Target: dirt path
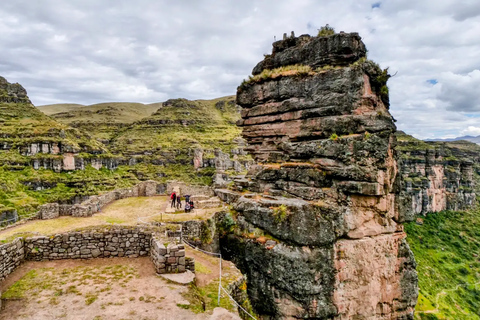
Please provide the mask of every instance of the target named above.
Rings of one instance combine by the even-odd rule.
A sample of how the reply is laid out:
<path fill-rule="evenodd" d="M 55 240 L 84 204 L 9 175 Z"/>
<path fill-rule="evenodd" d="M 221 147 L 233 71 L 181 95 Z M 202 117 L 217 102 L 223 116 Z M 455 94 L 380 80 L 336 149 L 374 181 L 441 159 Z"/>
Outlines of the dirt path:
<path fill-rule="evenodd" d="M 27 262 L 14 272 L 6 281 L 1 284 L 3 290 L 22 278 L 16 286 L 27 278 L 21 293 L 25 296 L 16 300 L 6 300 L 5 308 L 0 314 L 0 320 L 30 319 L 35 320 L 65 319 L 69 320 L 144 319 L 207 319 L 211 316 L 207 314 L 196 314 L 177 305 L 189 305 L 182 295 L 189 287 L 172 284 L 155 275 L 151 261 L 147 258 L 130 259 L 126 258 L 112 258 L 114 259 L 68 260 L 45 262 Z"/>

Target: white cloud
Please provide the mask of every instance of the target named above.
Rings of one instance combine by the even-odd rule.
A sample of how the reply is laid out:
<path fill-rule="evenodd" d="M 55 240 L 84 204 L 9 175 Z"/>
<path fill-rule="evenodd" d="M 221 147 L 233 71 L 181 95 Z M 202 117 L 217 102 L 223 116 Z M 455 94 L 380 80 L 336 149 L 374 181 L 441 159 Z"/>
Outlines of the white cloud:
<path fill-rule="evenodd" d="M 0 7 L 0 44 L 2 51 L 0 74 L 10 81 L 22 83 L 36 105 L 59 102 L 93 103 L 107 101 L 122 101 L 155 102 L 177 97 L 204 99 L 233 94 L 241 81 L 249 75 L 255 64 L 271 51 L 271 42 L 294 29 L 296 36 L 305 33 L 315 34 L 318 28 L 328 23 L 338 31 L 359 32 L 367 46 L 370 58 L 397 75 L 390 80 L 391 110 L 399 128 L 418 137 L 428 138 L 458 135 L 470 126 L 479 127 L 477 119 L 470 114 L 480 112 L 479 95 L 475 89 L 479 87 L 480 25 L 480 3 L 475 0 L 458 1 L 450 0 L 361 1 L 347 0 L 340 5 L 334 0 L 301 0 L 293 2 L 285 0 L 240 1 L 187 0 L 174 2 L 165 0 L 110 1 L 80 0 L 63 1 L 49 0 L 38 2 L 19 0 L 7 2 Z"/>
<path fill-rule="evenodd" d="M 467 129 L 461 131 L 461 135 L 463 136 L 468 135 L 475 136 L 479 136 L 480 134 L 480 127 L 470 126 L 468 126 Z"/>

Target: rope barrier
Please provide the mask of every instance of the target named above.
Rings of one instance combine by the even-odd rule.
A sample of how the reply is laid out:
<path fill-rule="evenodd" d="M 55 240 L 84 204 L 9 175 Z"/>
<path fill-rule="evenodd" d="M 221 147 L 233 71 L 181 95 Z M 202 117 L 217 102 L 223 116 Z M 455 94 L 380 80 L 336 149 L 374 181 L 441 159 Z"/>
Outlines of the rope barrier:
<path fill-rule="evenodd" d="M 201 249 L 189 243 L 189 242 L 182 238 L 181 241 L 185 243 L 194 249 L 203 253 L 215 256 L 219 258 L 219 262 L 220 266 L 219 271 L 219 281 L 218 302 L 218 306 L 220 306 L 221 291 L 223 290 L 223 291 L 230 299 L 239 308 L 245 313 L 253 319 L 258 320 L 253 316 L 239 304 L 237 302 L 228 292 L 222 285 L 222 258 L 221 254 L 207 251 Z"/>
<path fill-rule="evenodd" d="M 233 299 L 225 289 L 224 287 L 223 289 L 223 286 L 221 287 L 225 294 L 230 298 L 233 303 L 245 313 L 251 317 L 252 319 L 256 320 L 258 320 L 254 317 L 248 312 L 239 304 L 238 303 L 238 302 L 234 300 L 236 299 Z"/>
<path fill-rule="evenodd" d="M 208 255 L 214 256 L 219 258 L 219 278 L 218 299 L 217 303 L 220 307 L 221 292 L 223 291 L 235 305 L 239 308 L 246 314 L 253 319 L 258 320 L 253 316 L 246 310 L 240 305 L 235 300 L 222 285 L 222 257 L 220 253 L 216 253 L 203 250 L 199 248 L 192 244 L 188 241 L 183 238 L 183 228 L 180 224 L 180 242 L 185 243 L 193 249 L 201 252 Z M 144 221 L 143 219 L 150 218 L 159 215 L 164 214 L 161 212 L 156 214 L 144 217 L 138 217 L 137 220 L 142 223 L 147 224 L 151 224 L 151 222 Z"/>

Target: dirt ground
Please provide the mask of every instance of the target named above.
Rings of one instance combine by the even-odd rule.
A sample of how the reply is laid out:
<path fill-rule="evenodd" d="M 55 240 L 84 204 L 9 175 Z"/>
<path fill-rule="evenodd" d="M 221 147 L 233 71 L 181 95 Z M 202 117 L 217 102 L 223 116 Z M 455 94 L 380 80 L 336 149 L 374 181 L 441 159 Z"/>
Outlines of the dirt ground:
<path fill-rule="evenodd" d="M 21 236 L 46 235 L 65 232 L 84 227 L 110 224 L 121 225 L 135 225 L 139 223 L 147 223 L 152 221 L 163 222 L 168 222 L 194 220 L 204 220 L 212 216 L 220 208 L 196 209 L 190 213 L 185 213 L 181 211 L 169 214 L 165 213 L 165 208 L 170 205 L 166 196 L 156 196 L 154 197 L 135 197 L 118 200 L 111 203 L 103 208 L 102 211 L 90 217 L 72 217 L 68 216 L 47 220 L 33 220 L 21 225 L 0 231 L 0 240 L 4 239 L 8 239 L 12 240 L 16 235 Z"/>
<path fill-rule="evenodd" d="M 19 319 L 42 320 L 58 319 L 77 320 L 114 320 L 194 319 L 240 319 L 236 315 L 216 306 L 219 269 L 219 259 L 202 253 L 186 246 L 187 256 L 194 257 L 196 264 L 196 286 L 180 285 L 157 276 L 150 258 L 117 258 L 82 260 L 62 260 L 42 262 L 25 262 L 0 284 L 3 302 L 0 320 L 15 320 Z M 219 209 L 196 209 L 194 213 L 181 213 L 163 214 L 168 202 L 166 196 L 150 197 L 127 198 L 113 202 L 91 217 L 64 217 L 48 220 L 37 220 L 0 232 L 0 239 L 11 239 L 17 236 L 60 233 L 88 226 L 111 224 L 134 225 L 140 222 L 159 221 L 177 221 L 206 219 Z M 222 267 L 224 283 L 238 279 L 242 276 L 232 263 L 223 260 Z M 233 311 L 233 306 L 227 297 L 222 297 L 220 305 Z M 198 312 L 202 305 L 206 312 L 194 313 L 192 309 Z"/>
<path fill-rule="evenodd" d="M 74 320 L 140 319 L 144 320 L 163 319 L 237 319 L 235 315 L 225 312 L 219 317 L 211 312 L 196 314 L 184 308 L 190 304 L 182 294 L 189 290 L 188 286 L 179 285 L 162 279 L 155 274 L 151 260 L 147 258 L 111 258 L 107 259 L 77 260 L 64 260 L 44 262 L 26 262 L 0 284 L 0 288 L 4 295 L 12 296 L 16 299 L 4 299 L 4 309 L 0 314 L 0 320 L 12 320 L 23 319 L 40 320 L 61 319 Z M 197 275 L 199 283 L 207 284 L 218 276 L 218 259 L 203 256 L 197 252 L 191 252 L 205 269 Z M 226 269 L 232 268 L 229 263 L 225 262 Z"/>

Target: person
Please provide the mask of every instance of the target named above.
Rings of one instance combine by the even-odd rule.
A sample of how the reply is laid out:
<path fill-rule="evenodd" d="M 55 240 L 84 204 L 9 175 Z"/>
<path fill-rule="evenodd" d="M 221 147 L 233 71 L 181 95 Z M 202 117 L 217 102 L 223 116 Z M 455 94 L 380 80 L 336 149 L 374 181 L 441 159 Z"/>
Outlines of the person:
<path fill-rule="evenodd" d="M 190 209 L 193 210 L 194 208 L 194 203 L 191 199 L 189 203 L 190 205 Z"/>
<path fill-rule="evenodd" d="M 190 206 L 189 202 L 186 202 L 185 207 L 185 211 L 186 213 L 190 212 L 191 207 Z"/>
<path fill-rule="evenodd" d="M 181 202 L 181 198 L 179 194 L 177 197 L 177 209 L 180 209 L 182 206 Z"/>
<path fill-rule="evenodd" d="M 185 195 L 185 199 L 186 203 L 190 202 L 190 195 L 186 194 L 188 195 Z"/>
<path fill-rule="evenodd" d="M 175 191 L 173 191 L 170 198 L 171 198 L 172 202 L 171 203 L 171 207 L 174 208 L 175 208 L 176 200 L 177 196 L 176 198 L 176 194 Z"/>

